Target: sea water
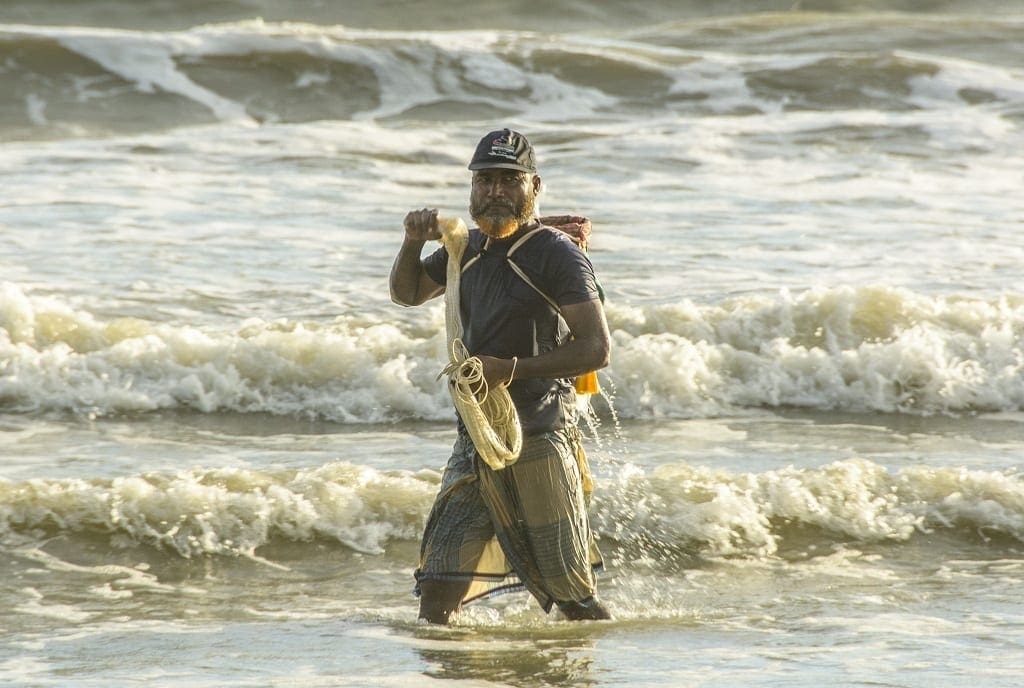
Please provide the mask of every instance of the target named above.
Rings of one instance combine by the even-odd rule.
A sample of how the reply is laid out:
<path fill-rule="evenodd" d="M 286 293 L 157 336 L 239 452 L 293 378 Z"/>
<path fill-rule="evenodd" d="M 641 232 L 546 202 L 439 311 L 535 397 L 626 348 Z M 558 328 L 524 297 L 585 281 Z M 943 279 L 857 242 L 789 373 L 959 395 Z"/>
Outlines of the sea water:
<path fill-rule="evenodd" d="M 375 3 L 9 0 L 0 10 L 0 537 L 0 681 L 15 686 L 901 686 L 1018 686 L 1024 667 L 1024 287 L 1024 177 L 1024 8 L 1007 2 L 802 0 L 729 3 L 580 1 L 563 6 Z M 595 222 L 590 254 L 605 289 L 614 354 L 584 432 L 597 484 L 591 515 L 608 566 L 598 585 L 615 621 L 575 624 L 542 613 L 529 597 L 516 593 L 467 608 L 450 629 L 421 625 L 411 587 L 421 532 L 455 433 L 450 401 L 436 378 L 445 356 L 441 303 L 406 310 L 390 303 L 386 281 L 408 210 L 425 207 L 467 217 L 469 156 L 481 134 L 506 125 L 526 132 L 539 152 L 542 212 L 585 214 Z"/>

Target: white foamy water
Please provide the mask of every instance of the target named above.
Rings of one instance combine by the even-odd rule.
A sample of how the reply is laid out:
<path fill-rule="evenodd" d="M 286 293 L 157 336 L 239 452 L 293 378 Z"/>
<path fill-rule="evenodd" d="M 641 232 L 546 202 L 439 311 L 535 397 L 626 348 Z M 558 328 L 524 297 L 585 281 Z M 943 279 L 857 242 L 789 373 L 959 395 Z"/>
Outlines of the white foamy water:
<path fill-rule="evenodd" d="M 637 307 L 608 306 L 617 352 L 613 365 L 602 374 L 620 418 L 712 416 L 750 407 L 788 406 L 859 411 L 946 412 L 1009 411 L 1024 407 L 1024 363 L 1020 332 L 1024 324 L 1024 302 L 1016 294 L 993 299 L 920 296 L 901 288 L 818 288 L 796 295 L 735 297 L 712 306 L 689 301 Z M 32 298 L 19 286 L 8 282 L 0 290 L 0 343 L 8 373 L 0 382 L 0 393 L 11 408 L 23 411 L 63 410 L 100 415 L 170 409 L 274 413 L 346 422 L 375 422 L 407 419 L 438 420 L 451 416 L 446 393 L 435 382 L 444 347 L 443 321 L 436 307 L 427 310 L 421 323 L 388 322 L 373 315 L 338 316 L 329 322 L 247 319 L 226 330 L 121 317 L 103 321 L 52 297 Z"/>
<path fill-rule="evenodd" d="M 1024 16 L 1001 3 L 913 2 L 864 10 L 863 3 L 757 0 L 742 14 L 689 1 L 622 7 L 593 1 L 516 17 L 497 7 L 487 22 L 462 2 L 342 9 L 250 0 L 228 4 L 53 4 L 13 0 L 0 9 L 0 163 L 5 193 L 0 202 L 0 594 L 0 681 L 17 686 L 565 686 L 1016 686 L 1024 666 L 1024 482 L 1024 294 L 1020 150 L 1024 150 Z M 595 223 L 590 254 L 605 288 L 614 349 L 585 431 L 597 484 L 591 512 L 607 566 L 599 588 L 617 621 L 577 626 L 543 614 L 523 595 L 509 595 L 468 609 L 450 630 L 419 626 L 411 586 L 419 539 L 454 434 L 450 402 L 436 377 L 445 356 L 441 304 L 408 310 L 390 304 L 386 281 L 407 210 L 426 206 L 466 218 L 468 156 L 482 133 L 506 125 L 526 131 L 539 150 L 545 213 L 586 213 Z"/>

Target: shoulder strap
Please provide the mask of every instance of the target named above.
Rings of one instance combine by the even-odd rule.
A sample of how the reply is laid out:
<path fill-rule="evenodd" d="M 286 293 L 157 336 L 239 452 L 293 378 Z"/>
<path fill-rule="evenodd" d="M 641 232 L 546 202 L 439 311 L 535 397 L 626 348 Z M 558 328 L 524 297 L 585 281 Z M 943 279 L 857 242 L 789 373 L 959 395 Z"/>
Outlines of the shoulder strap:
<path fill-rule="evenodd" d="M 514 261 L 509 258 L 507 262 L 514 272 L 529 286 L 533 289 L 561 316 L 561 310 L 557 303 L 552 299 L 536 285 Z"/>
<path fill-rule="evenodd" d="M 528 232 L 521 237 L 511 246 L 506 254 L 506 257 L 510 258 L 514 252 L 535 235 L 541 231 L 548 228 L 542 225 Z"/>
<path fill-rule="evenodd" d="M 485 241 L 483 248 L 474 255 L 464 263 L 461 267 L 460 272 L 464 272 L 474 263 L 479 260 L 483 252 L 490 244 L 490 238 L 488 237 Z"/>
<path fill-rule="evenodd" d="M 548 228 L 541 226 L 524 235 L 512 245 L 506 255 L 507 262 L 516 274 L 529 286 L 533 289 L 561 316 L 561 310 L 557 303 L 552 299 L 531 280 L 526 274 L 512 259 L 512 254 L 528 240 L 541 231 Z"/>
<path fill-rule="evenodd" d="M 518 239 L 508 250 L 505 257 L 510 268 L 529 286 L 533 289 L 561 316 L 561 310 L 557 303 L 552 299 L 532 281 L 520 267 L 512 260 L 512 254 L 531 238 L 538 233 L 548 228 L 542 225 L 528 232 Z M 479 259 L 481 254 L 478 253 L 461 265 L 461 271 L 463 272 Z M 489 245 L 490 239 L 488 238 L 485 247 Z"/>
<path fill-rule="evenodd" d="M 465 262 L 461 267 L 460 272 L 464 272 L 474 263 L 480 258 L 480 253 L 478 253 Z"/>

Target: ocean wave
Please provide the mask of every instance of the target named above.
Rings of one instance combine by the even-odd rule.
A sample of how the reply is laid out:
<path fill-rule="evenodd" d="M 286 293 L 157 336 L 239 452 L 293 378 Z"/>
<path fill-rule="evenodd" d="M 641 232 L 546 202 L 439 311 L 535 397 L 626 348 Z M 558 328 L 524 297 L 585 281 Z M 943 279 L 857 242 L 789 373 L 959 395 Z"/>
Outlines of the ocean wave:
<path fill-rule="evenodd" d="M 683 414 L 713 415 L 731 407 L 786 406 L 830 410 L 941 413 L 958 413 L 985 410 L 1017 410 L 1024 406 L 1024 302 L 1018 295 L 991 299 L 922 296 L 906 290 L 883 287 L 816 288 L 796 295 L 785 291 L 774 297 L 746 297 L 704 307 L 688 302 L 643 308 L 611 307 L 609 319 L 614 332 L 614 367 L 609 376 L 617 411 L 626 417 L 657 417 Z"/>
<path fill-rule="evenodd" d="M 173 475 L 145 474 L 106 480 L 31 480 L 23 482 L 0 482 L 0 526 L 4 535 L 45 537 L 54 532 L 111 534 L 188 558 L 208 554 L 253 557 L 256 549 L 276 538 L 302 542 L 319 538 L 333 540 L 361 553 L 380 553 L 390 539 L 413 539 L 419 536 L 440 477 L 436 472 L 385 472 L 340 461 L 306 470 L 279 472 L 232 469 L 183 471 Z"/>
<path fill-rule="evenodd" d="M 639 307 L 609 305 L 608 314 L 613 337 L 613 361 L 600 375 L 605 396 L 593 405 L 610 404 L 622 418 L 715 417 L 747 408 L 796 407 L 819 410 L 870 411 L 926 414 L 1024 410 L 1024 295 L 1006 295 L 993 299 L 927 296 L 889 287 L 838 287 L 731 299 L 712 305 L 687 301 Z M 375 423 L 411 419 L 441 421 L 453 418 L 450 400 L 437 376 L 445 356 L 442 310 L 435 306 L 415 325 L 349 314 L 328 322 L 246 320 L 229 331 L 128 318 L 104 320 L 51 297 L 33 297 L 15 284 L 0 285 L 0 408 L 8 412 L 66 411 L 97 416 L 171 409 L 202 413 L 233 412 L 289 415 L 352 423 Z"/>
<path fill-rule="evenodd" d="M 987 538 L 998 535 L 1024 541 L 1024 483 L 1018 473 L 918 466 L 892 472 L 866 459 L 847 459 L 818 468 L 789 468 L 761 473 L 735 473 L 679 463 L 660 466 L 650 474 L 625 470 L 609 485 L 602 485 L 595 527 L 602 534 L 636 549 L 674 554 L 688 550 L 704 556 L 771 556 L 779 552 L 798 531 L 815 531 L 816 544 L 906 542 L 914 536 L 944 529 L 972 538 Z"/>
<path fill-rule="evenodd" d="M 7 109 L 0 126 L 10 137 L 42 138 L 151 131 L 215 122 L 257 123 L 347 119 L 458 121 L 524 116 L 549 121 L 645 116 L 772 113 L 782 109 L 906 111 L 984 106 L 1018 114 L 1024 101 L 1024 85 L 1012 67 L 1020 55 L 991 54 L 1001 43 L 1016 44 L 1024 28 L 1019 22 L 980 22 L 952 54 L 893 35 L 889 45 L 877 39 L 883 20 L 847 20 L 840 25 L 848 40 L 841 52 L 827 38 L 835 21 L 816 14 L 782 20 L 766 17 L 723 20 L 726 24 L 668 24 L 614 40 L 600 34 L 549 34 L 526 31 L 388 31 L 257 20 L 163 32 L 78 27 L 0 26 L 0 55 L 9 99 L 24 106 Z M 961 20 L 931 18 L 927 34 L 963 35 Z M 786 37 L 771 50 L 752 50 L 751 46 L 778 34 L 782 29 Z M 902 28 L 908 38 L 922 32 L 913 25 Z M 708 35 L 729 38 L 708 43 Z"/>
<path fill-rule="evenodd" d="M 526 7 L 491 4 L 484 13 L 473 0 L 439 0 L 420 6 L 397 0 L 380 0 L 374 3 L 334 3 L 299 0 L 183 0 L 143 3 L 132 0 L 106 0 L 102 3 L 69 3 L 64 0 L 7 0 L 0 8 L 0 23 L 66 24 L 156 29 L 173 28 L 262 17 L 269 21 L 299 21 L 328 26 L 342 24 L 355 27 L 407 30 L 460 30 L 505 26 L 544 31 L 614 30 L 684 20 L 729 21 L 738 16 L 753 23 L 818 14 L 859 17 L 881 15 L 893 24 L 905 17 L 962 15 L 1007 18 L 1019 14 L 1003 0 L 871 0 L 745 0 L 741 3 L 709 3 L 704 0 L 651 0 L 640 5 L 622 0 L 575 0 L 555 6 L 532 2 Z"/>
<path fill-rule="evenodd" d="M 54 299 L 31 299 L 13 284 L 0 287 L 0 407 L 10 411 L 64 410 L 99 415 L 181 408 L 203 413 L 222 411 L 255 412 L 325 418 L 345 422 L 380 422 L 405 418 L 438 419 L 452 417 L 445 389 L 434 379 L 445 349 L 439 312 L 430 332 L 407 331 L 394 324 L 343 317 L 332 323 L 249 320 L 233 331 L 218 331 L 125 318 L 103 321 Z"/>
<path fill-rule="evenodd" d="M 941 530 L 969 539 L 1003 537 L 1024 542 L 1024 482 L 1018 473 L 918 466 L 892 471 L 864 459 L 850 459 L 815 468 L 789 468 L 761 473 L 736 473 L 680 463 L 662 465 L 649 474 L 631 465 L 620 466 L 614 475 L 599 480 L 592 508 L 595 530 L 606 544 L 653 556 L 674 557 L 682 553 L 703 558 L 776 556 L 797 533 L 819 545 L 905 542 L 920 534 Z M 346 462 L 334 462 L 310 469 L 282 471 L 244 469 L 192 470 L 169 474 L 133 475 L 111 479 L 36 479 L 20 482 L 0 481 L 0 541 L 23 548 L 57 533 L 107 535 L 114 541 L 155 547 L 185 558 L 209 555 L 259 557 L 258 549 L 279 540 L 295 542 L 333 541 L 360 553 L 383 554 L 391 542 L 419 539 L 441 477 L 434 471 L 383 471 Z"/>

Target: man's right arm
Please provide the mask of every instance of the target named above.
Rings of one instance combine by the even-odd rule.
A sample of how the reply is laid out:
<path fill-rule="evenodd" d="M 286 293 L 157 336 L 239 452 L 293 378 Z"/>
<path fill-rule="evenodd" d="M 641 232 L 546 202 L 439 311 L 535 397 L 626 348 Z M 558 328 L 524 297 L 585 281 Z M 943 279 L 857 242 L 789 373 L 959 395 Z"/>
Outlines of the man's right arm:
<path fill-rule="evenodd" d="M 422 209 L 409 212 L 404 220 L 405 237 L 392 268 L 389 281 L 392 300 L 399 305 L 412 306 L 419 305 L 443 293 L 445 287 L 435 282 L 427 273 L 420 258 L 425 241 L 439 239 L 441 235 L 437 225 L 437 209 Z"/>

